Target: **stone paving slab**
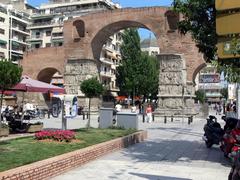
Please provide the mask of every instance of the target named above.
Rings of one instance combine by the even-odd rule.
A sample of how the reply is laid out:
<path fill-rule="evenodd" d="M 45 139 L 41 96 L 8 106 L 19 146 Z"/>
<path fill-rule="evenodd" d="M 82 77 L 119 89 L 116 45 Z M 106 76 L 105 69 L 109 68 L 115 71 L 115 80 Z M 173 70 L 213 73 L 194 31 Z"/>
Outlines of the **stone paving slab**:
<path fill-rule="evenodd" d="M 136 180 L 140 179 L 167 180 L 226 180 L 230 169 L 230 162 L 226 159 L 224 157 L 218 146 L 215 146 L 210 149 L 207 149 L 202 139 L 203 131 L 203 127 L 206 121 L 203 119 L 195 119 L 191 125 L 187 125 L 187 120 L 180 121 L 178 120 L 164 124 L 162 119 L 156 119 L 154 123 L 142 123 L 141 118 L 139 120 L 141 129 L 147 130 L 149 139 L 146 142 L 138 144 L 114 153 L 105 156 L 99 159 L 65 173 L 52 179 L 53 180 L 61 180 L 92 179 L 104 180 L 111 179 L 123 179 Z"/>

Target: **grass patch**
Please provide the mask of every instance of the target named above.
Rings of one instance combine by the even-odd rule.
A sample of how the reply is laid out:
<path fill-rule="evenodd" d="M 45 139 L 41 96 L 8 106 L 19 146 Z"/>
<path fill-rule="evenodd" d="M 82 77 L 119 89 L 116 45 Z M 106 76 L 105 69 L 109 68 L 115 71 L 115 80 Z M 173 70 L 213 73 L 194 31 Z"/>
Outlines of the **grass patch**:
<path fill-rule="evenodd" d="M 137 131 L 133 129 L 126 130 L 122 129 L 92 129 L 92 128 L 88 130 L 84 129 L 80 129 L 76 131 L 76 138 L 80 142 L 68 143 L 54 143 L 40 142 L 36 140 L 32 137 L 26 137 L 8 141 L 0 142 L 0 172 L 20 166 L 24 165 L 52 157 L 69 152 L 83 148 L 96 144 L 120 137 L 128 135 Z"/>

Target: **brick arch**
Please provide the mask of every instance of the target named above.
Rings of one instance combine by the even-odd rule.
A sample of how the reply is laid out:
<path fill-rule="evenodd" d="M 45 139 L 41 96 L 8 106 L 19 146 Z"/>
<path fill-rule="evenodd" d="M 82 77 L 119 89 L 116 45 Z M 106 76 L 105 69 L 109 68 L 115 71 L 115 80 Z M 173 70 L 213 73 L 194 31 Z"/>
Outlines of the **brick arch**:
<path fill-rule="evenodd" d="M 133 27 L 139 28 L 143 28 L 151 30 L 150 29 L 150 28 L 140 22 L 132 21 L 119 21 L 111 24 L 109 24 L 101 29 L 102 30 L 98 31 L 96 35 L 93 39 L 91 43 L 91 46 L 93 50 L 94 48 L 93 55 L 94 59 L 99 59 L 100 57 L 101 50 L 104 43 L 106 43 L 107 39 L 108 38 L 115 33 L 120 31 L 121 30 L 128 28 L 135 28 Z"/>
<path fill-rule="evenodd" d="M 195 80 L 197 75 L 203 68 L 207 66 L 207 64 L 205 63 L 203 63 L 199 65 L 195 70 L 193 74 L 193 77 L 192 77 L 194 84 L 195 82 Z"/>
<path fill-rule="evenodd" d="M 55 67 L 53 68 L 57 69 L 62 75 L 64 72 L 64 66 L 65 62 L 64 55 L 64 51 L 63 47 L 51 47 L 49 48 L 45 48 L 35 49 L 31 51 L 24 53 L 23 60 L 21 61 L 21 65 L 23 68 L 23 74 L 27 75 L 32 78 L 41 80 L 42 78 L 39 79 L 38 76 L 39 74 L 43 69 Z"/>
<path fill-rule="evenodd" d="M 48 67 L 44 69 L 43 69 L 39 72 L 37 76 L 37 80 L 42 81 L 48 83 L 50 83 L 52 78 L 54 74 L 58 72 L 59 74 L 60 72 L 60 71 L 53 67 Z"/>

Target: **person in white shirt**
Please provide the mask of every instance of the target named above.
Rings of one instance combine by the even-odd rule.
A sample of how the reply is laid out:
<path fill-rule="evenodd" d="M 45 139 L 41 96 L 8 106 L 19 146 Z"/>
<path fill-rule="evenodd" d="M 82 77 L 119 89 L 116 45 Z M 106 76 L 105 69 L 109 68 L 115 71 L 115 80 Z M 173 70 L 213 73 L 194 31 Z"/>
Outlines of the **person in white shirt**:
<path fill-rule="evenodd" d="M 116 104 L 115 108 L 117 112 L 120 112 L 122 108 L 122 104 L 121 106 L 118 102 L 118 104 Z"/>

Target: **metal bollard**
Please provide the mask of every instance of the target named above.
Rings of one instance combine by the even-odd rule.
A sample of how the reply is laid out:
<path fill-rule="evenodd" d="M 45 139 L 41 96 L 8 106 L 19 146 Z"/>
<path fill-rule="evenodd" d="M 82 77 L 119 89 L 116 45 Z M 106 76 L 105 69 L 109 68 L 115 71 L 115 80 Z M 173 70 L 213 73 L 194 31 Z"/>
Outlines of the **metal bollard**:
<path fill-rule="evenodd" d="M 171 122 L 173 122 L 173 116 L 171 116 Z"/>
<path fill-rule="evenodd" d="M 152 114 L 152 119 L 154 123 L 155 118 L 154 114 Z"/>
<path fill-rule="evenodd" d="M 188 125 L 190 125 L 191 121 L 191 117 L 188 117 Z"/>
<path fill-rule="evenodd" d="M 83 111 L 83 120 L 85 120 L 85 113 Z"/>
<path fill-rule="evenodd" d="M 49 120 L 50 118 L 50 110 L 47 111 L 48 117 Z"/>
<path fill-rule="evenodd" d="M 145 116 L 143 112 L 143 124 L 145 121 Z"/>
<path fill-rule="evenodd" d="M 164 116 L 164 122 L 166 125 L 167 121 L 167 116 Z"/>

